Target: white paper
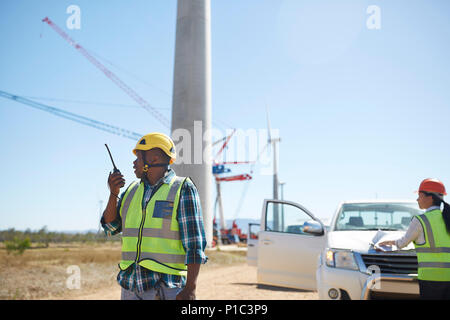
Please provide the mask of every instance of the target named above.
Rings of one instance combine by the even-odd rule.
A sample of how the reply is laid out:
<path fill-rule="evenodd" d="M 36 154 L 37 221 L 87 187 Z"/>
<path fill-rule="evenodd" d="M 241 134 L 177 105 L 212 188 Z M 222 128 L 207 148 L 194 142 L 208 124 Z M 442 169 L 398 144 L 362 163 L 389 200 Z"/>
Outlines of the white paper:
<path fill-rule="evenodd" d="M 373 236 L 372 243 L 373 243 L 377 244 L 376 243 L 380 242 L 381 239 L 385 237 L 385 236 L 389 234 L 388 233 L 384 231 L 378 230 L 374 237 Z"/>
<path fill-rule="evenodd" d="M 379 246 L 379 243 L 389 240 L 394 240 L 392 239 L 388 239 L 390 235 L 389 233 L 384 231 L 378 230 L 378 232 L 377 232 L 372 240 L 373 245 L 374 249 L 379 250 L 383 252 L 388 252 L 397 251 L 399 250 L 396 245 L 392 246 Z"/>
<path fill-rule="evenodd" d="M 383 252 L 388 252 L 396 251 L 400 250 L 395 245 L 391 246 L 380 246 L 377 242 L 374 246 L 375 249 L 378 250 L 379 250 Z"/>

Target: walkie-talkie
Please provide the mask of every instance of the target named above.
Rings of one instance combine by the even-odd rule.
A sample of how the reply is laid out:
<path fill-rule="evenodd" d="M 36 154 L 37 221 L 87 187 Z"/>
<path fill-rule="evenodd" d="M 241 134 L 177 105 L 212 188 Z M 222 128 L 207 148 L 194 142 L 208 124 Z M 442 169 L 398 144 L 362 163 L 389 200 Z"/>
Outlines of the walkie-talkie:
<path fill-rule="evenodd" d="M 108 152 L 114 168 L 113 171 L 113 173 L 120 173 L 120 170 L 116 167 L 112 157 L 111 153 L 107 144 L 105 144 L 106 147 Z"/>

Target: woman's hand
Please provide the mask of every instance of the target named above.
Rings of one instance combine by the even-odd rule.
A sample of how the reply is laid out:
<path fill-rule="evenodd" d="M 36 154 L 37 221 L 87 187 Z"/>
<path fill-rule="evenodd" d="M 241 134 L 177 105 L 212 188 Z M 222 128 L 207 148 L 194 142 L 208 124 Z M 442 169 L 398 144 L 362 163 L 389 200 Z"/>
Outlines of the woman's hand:
<path fill-rule="evenodd" d="M 384 241 L 380 243 L 378 243 L 378 246 L 393 246 L 395 245 L 395 241 L 391 240 L 389 241 Z"/>

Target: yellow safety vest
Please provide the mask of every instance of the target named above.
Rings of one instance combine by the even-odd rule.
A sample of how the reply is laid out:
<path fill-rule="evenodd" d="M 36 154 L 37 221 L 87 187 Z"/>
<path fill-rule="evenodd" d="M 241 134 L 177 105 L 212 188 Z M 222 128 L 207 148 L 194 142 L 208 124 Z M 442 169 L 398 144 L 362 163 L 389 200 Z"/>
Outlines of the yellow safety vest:
<path fill-rule="evenodd" d="M 446 229 L 445 223 L 443 219 L 441 211 L 437 209 L 418 216 L 416 216 L 420 222 L 423 228 L 425 237 L 425 243 L 421 245 L 414 243 L 415 245 L 418 261 L 418 280 L 437 281 L 450 281 L 450 236 Z"/>
<path fill-rule="evenodd" d="M 180 197 L 181 188 L 187 178 L 175 176 L 169 184 L 163 183 L 150 199 L 145 208 L 142 208 L 144 192 L 144 182 L 133 182 L 125 193 L 121 203 L 120 214 L 122 221 L 122 259 L 119 266 L 123 271 L 135 262 L 147 269 L 162 273 L 184 276 L 188 273 L 185 261 L 186 254 L 180 238 L 179 226 L 177 218 L 177 213 Z"/>

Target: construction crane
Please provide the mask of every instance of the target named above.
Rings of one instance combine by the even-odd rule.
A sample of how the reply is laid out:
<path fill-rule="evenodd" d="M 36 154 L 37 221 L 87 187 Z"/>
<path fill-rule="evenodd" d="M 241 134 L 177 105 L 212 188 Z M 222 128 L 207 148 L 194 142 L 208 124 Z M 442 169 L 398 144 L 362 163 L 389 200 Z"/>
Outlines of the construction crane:
<path fill-rule="evenodd" d="M 87 59 L 117 85 L 121 89 L 140 105 L 153 115 L 156 119 L 166 127 L 170 129 L 170 122 L 166 117 L 153 107 L 144 99 L 140 96 L 131 88 L 123 82 L 120 78 L 107 68 L 94 57 L 84 48 L 79 44 L 73 40 L 70 36 L 57 26 L 53 21 L 46 17 L 41 21 L 46 23 L 64 39 L 77 50 Z"/>
<path fill-rule="evenodd" d="M 23 97 L 6 92 L 0 90 L 0 96 L 29 106 L 40 110 L 48 112 L 60 117 L 70 120 L 104 131 L 137 141 L 139 139 L 142 137 L 142 134 L 127 130 L 95 120 L 82 116 L 60 109 L 46 105 L 27 99 Z"/>
<path fill-rule="evenodd" d="M 266 150 L 272 146 L 273 150 L 273 162 L 274 172 L 273 176 L 274 184 L 274 199 L 278 199 L 278 187 L 280 184 L 278 180 L 277 159 L 277 151 L 276 144 L 282 140 L 279 138 L 272 138 L 269 116 L 268 108 L 266 109 L 267 117 L 267 122 L 268 140 L 267 142 L 259 153 L 255 161 L 249 163 L 253 163 L 250 167 L 250 174 L 253 174 L 253 169 L 256 163 L 258 163 L 261 156 Z M 247 180 L 240 198 L 236 209 L 235 216 L 236 217 L 240 211 L 247 193 L 251 181 L 251 176 L 242 175 L 239 180 Z M 274 206 L 274 218 L 278 224 L 279 220 L 278 206 Z M 281 218 L 281 222 L 284 226 L 284 218 L 282 213 Z M 233 181 L 233 177 L 228 177 Z M 223 178 L 218 179 L 228 179 L 227 177 Z"/>
<path fill-rule="evenodd" d="M 243 174 L 231 176 L 220 176 L 224 173 L 231 172 L 231 169 L 225 168 L 224 164 L 247 164 L 252 162 L 244 161 L 222 162 L 220 164 L 217 160 L 221 154 L 227 146 L 231 138 L 237 130 L 235 128 L 232 133 L 227 137 L 221 140 L 225 141 L 216 155 L 214 159 L 213 174 L 215 178 L 216 184 L 216 202 L 219 206 L 220 222 L 221 229 L 217 231 L 219 239 L 223 244 L 223 240 L 221 236 L 221 231 L 226 232 L 227 229 L 223 211 L 221 191 L 221 182 L 242 181 L 251 180 L 253 177 L 249 174 Z"/>

